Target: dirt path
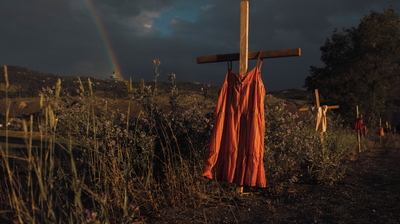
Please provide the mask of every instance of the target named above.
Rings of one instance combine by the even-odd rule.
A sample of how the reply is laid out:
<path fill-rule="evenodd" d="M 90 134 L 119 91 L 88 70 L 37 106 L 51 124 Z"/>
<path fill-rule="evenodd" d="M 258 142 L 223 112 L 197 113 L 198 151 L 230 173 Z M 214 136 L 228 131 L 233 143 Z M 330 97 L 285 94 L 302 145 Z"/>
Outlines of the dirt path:
<path fill-rule="evenodd" d="M 213 207 L 201 209 L 179 210 L 165 209 L 160 211 L 157 215 L 147 218 L 146 223 L 400 223 L 400 149 L 376 149 L 360 154 L 356 161 L 345 160 L 344 164 L 348 167 L 343 183 L 330 186 L 306 184 L 299 184 L 295 185 L 297 193 L 276 197 L 260 192 L 256 194 L 234 198 L 217 207 Z"/>

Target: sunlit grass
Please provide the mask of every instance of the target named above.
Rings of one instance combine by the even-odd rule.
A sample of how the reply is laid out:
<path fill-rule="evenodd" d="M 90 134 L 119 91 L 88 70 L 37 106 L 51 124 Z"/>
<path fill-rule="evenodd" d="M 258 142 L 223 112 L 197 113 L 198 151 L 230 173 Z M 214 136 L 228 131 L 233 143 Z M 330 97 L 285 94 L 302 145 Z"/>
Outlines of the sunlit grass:
<path fill-rule="evenodd" d="M 193 95 L 184 96 L 178 95 L 174 74 L 168 75 L 171 83 L 171 92 L 167 96 L 171 103 L 171 111 L 167 113 L 160 110 L 156 98 L 159 61 L 153 60 L 156 74 L 151 85 L 146 85 L 143 80 L 139 89 L 133 89 L 131 80 L 126 82 L 127 94 L 131 100 L 126 111 L 112 109 L 108 100 L 97 99 L 93 93 L 90 78 L 86 88 L 79 78 L 80 85 L 73 96 L 63 94 L 61 79 L 53 87 L 43 88 L 40 94 L 41 115 L 38 122 L 39 130 L 34 136 L 33 116 L 23 124 L 24 151 L 12 155 L 9 150 L 18 146 L 8 143 L 9 128 L 6 129 L 7 142 L 0 147 L 2 173 L 6 182 L 0 186 L 0 201 L 8 207 L 3 208 L 3 213 L 8 214 L 13 221 L 23 223 L 130 223 L 140 220 L 143 212 L 150 213 L 166 207 L 179 208 L 195 207 L 200 208 L 207 204 L 218 204 L 222 198 L 230 198 L 235 193 L 234 186 L 200 178 L 201 170 L 213 126 L 213 116 L 206 116 L 210 109 L 207 104 L 207 92 L 204 91 L 204 101 L 200 101 Z M 285 111 L 283 104 L 275 108 L 266 108 L 266 128 L 264 162 L 269 188 L 278 191 L 285 185 L 289 185 L 301 181 L 315 181 L 325 184 L 331 184 L 343 177 L 345 170 L 340 161 L 358 146 L 354 132 L 343 126 L 340 119 L 331 114 L 327 133 L 323 145 L 319 137 L 312 127 L 312 121 L 308 116 L 305 121 L 300 121 L 298 116 Z M 362 138 L 363 152 L 374 145 L 378 138 Z M 386 137 L 383 141 L 384 145 L 398 146 L 400 141 Z M 21 157 L 21 161 L 17 161 L 10 155 Z M 33 143 L 34 139 L 40 139 L 40 145 Z M 132 113 L 133 109 L 139 113 Z"/>

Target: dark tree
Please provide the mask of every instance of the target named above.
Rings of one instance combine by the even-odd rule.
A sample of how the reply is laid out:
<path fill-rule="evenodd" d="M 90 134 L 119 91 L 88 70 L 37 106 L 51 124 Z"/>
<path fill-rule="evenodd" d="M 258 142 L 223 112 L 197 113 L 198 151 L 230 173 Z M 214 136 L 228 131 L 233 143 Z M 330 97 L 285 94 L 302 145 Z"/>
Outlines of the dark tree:
<path fill-rule="evenodd" d="M 306 78 L 304 87 L 311 92 L 318 88 L 323 102 L 328 105 L 339 104 L 340 108 L 339 113 L 347 117 L 354 117 L 356 105 L 359 105 L 360 113 L 372 118 L 373 125 L 378 123 L 380 118 L 387 118 L 390 114 L 390 110 L 396 110 L 396 101 L 398 102 L 400 90 L 399 85 L 400 70 L 398 66 L 400 59 L 400 22 L 399 15 L 395 13 L 394 9 L 390 7 L 382 13 L 372 10 L 370 15 L 363 18 L 357 28 L 343 29 L 341 33 L 334 29 L 331 39 L 327 39 L 324 46 L 320 48 L 322 52 L 321 60 L 324 62 L 325 66 L 321 68 L 312 65 L 310 71 L 311 75 Z"/>

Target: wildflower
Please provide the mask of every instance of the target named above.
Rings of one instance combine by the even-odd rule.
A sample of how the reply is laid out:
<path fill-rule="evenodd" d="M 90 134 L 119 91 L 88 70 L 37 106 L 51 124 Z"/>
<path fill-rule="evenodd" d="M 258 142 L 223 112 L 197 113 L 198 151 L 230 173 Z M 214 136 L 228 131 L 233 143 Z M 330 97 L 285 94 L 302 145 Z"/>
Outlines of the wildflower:
<path fill-rule="evenodd" d="M 160 65 L 160 63 L 161 63 L 159 59 L 154 59 L 153 61 L 153 65 L 156 66 Z"/>
<path fill-rule="evenodd" d="M 110 121 L 106 121 L 105 124 L 106 127 L 109 127 L 111 122 Z"/>
<path fill-rule="evenodd" d="M 86 222 L 94 221 L 97 214 L 97 212 L 86 209 L 84 209 L 83 212 L 84 216 L 85 214 Z"/>
<path fill-rule="evenodd" d="M 120 76 L 119 73 L 118 73 L 114 71 L 113 71 L 111 76 L 109 77 L 115 81 L 116 84 L 118 82 L 116 81 L 120 81 L 119 80 L 118 76 Z"/>
<path fill-rule="evenodd" d="M 169 74 L 168 72 L 167 74 L 169 82 L 170 81 L 174 80 L 176 77 L 177 76 L 173 73 Z"/>
<path fill-rule="evenodd" d="M 103 193 L 100 194 L 100 199 L 105 202 L 107 198 L 107 196 Z"/>
<path fill-rule="evenodd" d="M 131 207 L 134 211 L 139 209 L 139 205 L 138 207 L 134 202 L 131 206 Z"/>

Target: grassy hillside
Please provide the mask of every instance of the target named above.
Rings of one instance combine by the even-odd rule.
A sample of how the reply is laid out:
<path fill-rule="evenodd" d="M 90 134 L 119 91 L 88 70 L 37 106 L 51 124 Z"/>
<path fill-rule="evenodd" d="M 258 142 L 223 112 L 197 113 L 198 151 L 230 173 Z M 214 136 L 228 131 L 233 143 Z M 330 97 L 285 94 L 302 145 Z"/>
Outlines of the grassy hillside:
<path fill-rule="evenodd" d="M 207 153 L 214 128 L 214 117 L 207 112 L 214 112 L 219 88 L 211 86 L 207 90 L 201 83 L 179 83 L 175 86 L 168 83 L 160 83 L 155 91 L 155 83 L 145 83 L 146 87 L 136 82 L 131 87 L 137 91 L 127 91 L 125 83 L 106 80 L 100 81 L 93 79 L 94 96 L 88 92 L 87 78 L 82 78 L 82 86 L 66 77 L 46 77 L 40 73 L 42 82 L 50 86 L 42 91 L 44 98 L 36 96 L 28 98 L 12 97 L 9 111 L 10 117 L 27 116 L 33 113 L 40 126 L 36 124 L 31 125 L 45 137 L 39 141 L 35 141 L 38 135 L 30 136 L 27 131 L 21 133 L 29 139 L 23 139 L 11 130 L 8 136 L 1 139 L 0 173 L 5 181 L 0 188 L 1 217 L 7 215 L 7 220 L 23 223 L 134 223 L 169 208 L 184 210 L 192 208 L 202 210 L 207 207 L 215 207 L 221 199 L 237 198 L 236 188 L 238 183 L 229 184 L 200 178 Z M 265 172 L 260 171 L 257 186 L 258 195 L 275 196 L 293 189 L 300 184 L 332 184 L 342 180 L 345 174 L 345 168 L 341 163 L 342 158 L 355 150 L 365 151 L 375 142 L 388 142 L 389 137 L 381 139 L 373 134 L 363 139 L 359 150 L 355 133 L 349 126 L 343 126 L 340 117 L 329 114 L 327 132 L 322 143 L 320 133 L 316 132 L 311 117 L 301 120 L 288 110 L 296 111 L 307 103 L 305 90 L 287 90 L 269 93 L 266 98 L 265 120 L 265 132 L 262 139 L 251 138 L 254 129 L 242 126 L 246 137 L 240 142 L 264 142 L 250 147 L 243 147 L 237 155 L 244 159 L 248 152 L 259 158 L 258 162 Z M 6 102 L 2 98 L 0 110 L 4 115 Z M 64 81 L 52 89 L 58 78 Z M 39 115 L 40 99 L 44 110 Z M 19 83 L 10 79 L 10 84 Z M 233 130 L 229 127 L 225 133 Z M 61 87 L 61 95 L 57 94 Z"/>
<path fill-rule="evenodd" d="M 43 73 L 16 66 L 8 66 L 8 74 L 10 86 L 8 94 L 11 103 L 10 112 L 10 117 L 16 117 L 27 118 L 32 114 L 37 116 L 40 108 L 39 103 L 39 90 L 47 87 L 52 88 L 60 78 L 61 82 L 61 95 L 66 94 L 73 96 L 77 94 L 76 90 L 80 87 L 78 77 L 69 77 Z M 90 77 L 95 98 L 102 101 L 102 99 L 110 101 L 110 106 L 123 111 L 127 111 L 130 97 L 129 96 L 125 82 L 121 81 L 116 82 L 111 79 L 107 80 Z M 208 108 L 209 112 L 213 112 L 215 108 L 220 88 L 221 87 L 215 86 L 206 87 L 204 84 L 195 82 L 177 82 L 179 104 L 185 106 L 190 106 L 191 99 L 196 98 L 197 102 L 208 104 Z M 293 113 L 297 112 L 299 108 L 303 107 L 307 105 L 307 91 L 303 89 L 290 89 L 288 90 L 268 92 L 273 97 L 266 97 L 265 105 L 272 107 L 276 106 L 281 102 L 286 103 L 286 109 Z M 158 82 L 157 88 L 159 93 L 157 97 L 158 102 L 164 110 L 169 110 L 169 97 L 171 84 L 167 82 Z M 6 111 L 5 102 L 5 87 L 4 70 L 0 68 L 0 106 L 0 123 L 4 123 Z M 135 81 L 131 83 L 134 90 L 139 91 L 141 82 Z M 88 91 L 88 77 L 80 77 L 83 85 Z M 145 86 L 154 86 L 154 82 L 144 82 Z M 140 109 L 133 107 L 133 112 Z"/>

